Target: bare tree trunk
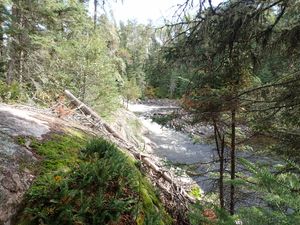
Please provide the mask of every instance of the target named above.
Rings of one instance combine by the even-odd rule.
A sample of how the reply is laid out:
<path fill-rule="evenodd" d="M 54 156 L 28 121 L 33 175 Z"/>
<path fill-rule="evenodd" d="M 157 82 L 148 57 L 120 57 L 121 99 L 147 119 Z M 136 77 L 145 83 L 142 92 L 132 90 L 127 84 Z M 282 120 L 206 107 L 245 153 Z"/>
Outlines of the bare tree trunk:
<path fill-rule="evenodd" d="M 231 152 L 230 156 L 231 160 L 231 181 L 234 181 L 235 179 L 236 171 L 235 152 L 236 142 L 235 144 L 236 134 L 236 112 L 234 108 L 231 112 Z M 230 190 L 230 214 L 233 215 L 235 211 L 235 186 L 232 184 L 231 183 Z"/>
<path fill-rule="evenodd" d="M 11 28 L 13 31 L 9 39 L 8 48 L 9 46 L 9 57 L 8 68 L 6 78 L 6 83 L 10 85 L 13 81 L 17 79 L 17 75 L 20 69 L 20 54 L 18 53 L 20 45 L 20 33 L 19 35 L 20 29 L 20 11 L 17 4 L 13 2 L 12 9 L 12 23 Z"/>
<path fill-rule="evenodd" d="M 4 43 L 4 27 L 3 29 L 4 22 L 4 18 L 3 13 L 4 15 L 4 9 L 5 11 L 3 3 L 1 4 L 0 5 L 0 75 L 3 75 L 5 69 L 4 68 L 5 64 L 4 55 L 5 50 Z"/>
<path fill-rule="evenodd" d="M 97 12 L 98 0 L 94 0 L 94 27 L 96 30 L 97 22 Z"/>
<path fill-rule="evenodd" d="M 85 72 L 84 71 L 83 78 L 83 84 L 81 96 L 82 96 L 82 101 L 85 101 L 86 93 L 86 87 L 87 83 L 86 85 L 87 76 Z"/>
<path fill-rule="evenodd" d="M 225 208 L 224 197 L 224 149 L 225 147 L 224 134 L 221 141 L 221 147 L 220 151 L 221 149 L 220 156 L 220 173 L 219 171 L 220 175 L 218 176 L 220 176 L 219 181 L 220 179 L 219 183 L 220 182 L 219 186 L 220 194 L 220 206 L 221 208 Z"/>
<path fill-rule="evenodd" d="M 23 75 L 24 59 L 24 52 L 25 51 L 21 50 L 19 52 L 19 61 L 18 80 L 19 84 L 21 85 L 23 81 Z"/>
<path fill-rule="evenodd" d="M 19 39 L 19 45 L 20 43 L 19 50 L 19 72 L 18 70 L 19 78 L 18 76 L 20 85 L 21 84 L 25 81 L 28 80 L 29 77 L 25 76 L 29 74 L 24 74 L 24 72 L 26 61 L 28 51 L 29 50 L 25 48 L 30 44 L 30 38 L 26 31 L 30 29 L 30 24 L 26 18 L 27 15 L 25 11 L 21 10 L 20 12 L 19 27 L 22 32 L 20 32 Z"/>
<path fill-rule="evenodd" d="M 224 197 L 224 147 L 225 149 L 224 140 L 224 136 L 223 134 L 221 138 L 221 135 L 217 126 L 217 124 L 215 120 L 213 121 L 214 127 L 214 134 L 216 146 L 220 162 L 219 167 L 219 196 L 220 206 L 221 208 L 225 208 Z M 221 143 L 221 144 L 219 143 L 220 141 Z"/>

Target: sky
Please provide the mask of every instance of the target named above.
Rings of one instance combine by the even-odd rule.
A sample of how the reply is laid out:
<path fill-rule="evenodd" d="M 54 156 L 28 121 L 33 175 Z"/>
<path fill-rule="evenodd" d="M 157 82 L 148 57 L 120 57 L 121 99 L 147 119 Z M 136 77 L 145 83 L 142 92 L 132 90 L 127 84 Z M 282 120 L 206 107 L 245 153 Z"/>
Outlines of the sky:
<path fill-rule="evenodd" d="M 150 19 L 153 24 L 159 25 L 163 25 L 164 18 L 171 20 L 174 13 L 178 7 L 178 4 L 182 4 L 185 0 L 123 0 L 123 4 L 121 0 L 116 1 L 118 2 L 110 1 L 110 6 L 112 9 L 115 18 L 117 22 L 122 21 L 126 22 L 127 20 L 131 20 L 135 19 L 140 23 L 148 24 Z M 222 0 L 213 0 L 213 4 L 217 4 Z M 92 0 L 90 6 L 92 9 Z"/>
<path fill-rule="evenodd" d="M 112 4 L 114 15 L 117 21 L 120 20 L 125 21 L 128 19 L 135 19 L 141 23 L 148 23 L 149 19 L 155 24 L 163 21 L 163 17 L 164 18 L 172 19 L 171 18 L 177 7 L 175 5 L 182 4 L 183 0 L 124 0 L 123 4 L 119 3 Z"/>

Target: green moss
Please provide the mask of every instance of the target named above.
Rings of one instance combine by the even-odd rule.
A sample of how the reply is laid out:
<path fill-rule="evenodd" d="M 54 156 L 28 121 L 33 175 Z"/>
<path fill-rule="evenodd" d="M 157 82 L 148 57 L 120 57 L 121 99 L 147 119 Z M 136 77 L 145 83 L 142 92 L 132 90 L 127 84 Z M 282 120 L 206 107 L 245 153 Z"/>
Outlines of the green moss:
<path fill-rule="evenodd" d="M 31 144 L 43 158 L 40 168 L 40 175 L 29 190 L 26 196 L 26 208 L 21 214 L 18 224 L 88 224 L 106 224 L 110 223 L 135 224 L 172 224 L 170 216 L 166 213 L 157 196 L 155 191 L 148 181 L 141 174 L 134 160 L 116 148 L 116 146 L 102 139 L 96 139 L 87 143 L 85 139 L 81 139 L 77 136 L 63 135 L 53 135 L 46 141 L 41 142 L 35 141 Z"/>
<path fill-rule="evenodd" d="M 44 173 L 52 172 L 57 171 L 64 171 L 69 170 L 72 166 L 80 161 L 78 157 L 79 151 L 86 143 L 86 139 L 82 133 L 82 138 L 77 136 L 65 135 L 53 134 L 48 140 L 44 141 L 32 140 L 30 147 L 34 148 L 38 154 L 43 157 L 41 169 L 40 171 Z"/>
<path fill-rule="evenodd" d="M 82 139 L 86 138 L 86 135 L 80 131 L 72 128 L 66 128 L 65 131 L 70 135 L 74 137 L 76 137 L 80 139 Z"/>

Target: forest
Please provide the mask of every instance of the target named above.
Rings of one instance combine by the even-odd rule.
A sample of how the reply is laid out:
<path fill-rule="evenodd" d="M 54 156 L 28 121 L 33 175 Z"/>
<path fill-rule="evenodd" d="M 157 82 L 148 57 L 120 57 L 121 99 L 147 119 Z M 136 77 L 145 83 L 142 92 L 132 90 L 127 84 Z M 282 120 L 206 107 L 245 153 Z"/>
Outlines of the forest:
<path fill-rule="evenodd" d="M 100 116 L 109 121 L 112 113 L 124 107 L 124 103 L 168 99 L 176 102 L 189 118 L 185 123 L 195 128 L 199 124 L 213 128 L 209 141 L 215 148 L 217 157 L 214 162 L 218 167 L 211 175 L 216 182 L 214 194 L 207 200 L 199 200 L 188 207 L 180 218 L 175 219 L 170 211 L 162 209 L 162 205 L 155 205 L 158 210 L 141 214 L 134 209 L 132 202 L 120 203 L 125 197 L 118 192 L 120 202 L 110 202 L 98 211 L 88 212 L 93 206 L 79 206 L 76 200 L 67 200 L 59 206 L 55 199 L 48 200 L 58 191 L 52 185 L 48 192 L 37 185 L 30 191 L 28 209 L 23 212 L 17 224 L 208 224 L 279 225 L 296 225 L 300 223 L 300 0 L 225 0 L 218 4 L 211 0 L 182 0 L 171 20 L 166 20 L 161 27 L 150 22 L 146 25 L 134 20 L 116 21 L 113 12 L 106 9 L 109 0 L 92 1 L 93 9 L 89 8 L 89 0 L 0 0 L 0 104 L 22 104 L 42 108 L 48 108 L 61 98 L 61 94 L 67 89 L 97 112 Z M 100 168 L 109 171 L 108 163 L 116 164 L 125 159 L 108 142 L 90 143 L 82 155 L 94 164 L 80 166 L 82 174 L 72 175 L 67 186 L 79 186 L 80 180 Z M 256 160 L 243 159 L 240 152 L 248 152 L 259 157 L 260 155 L 273 157 L 281 161 L 272 165 Z M 252 192 L 260 200 L 260 204 L 244 206 L 237 203 L 242 194 Z M 101 158 L 101 151 L 96 157 L 105 167 L 94 161 L 91 151 L 96 151 L 95 144 L 104 145 L 106 149 L 112 149 L 108 159 Z M 122 176 L 143 178 L 130 161 L 127 167 L 117 179 L 124 183 Z M 172 120 L 182 119 L 180 114 L 173 113 L 159 118 L 166 125 Z M 82 188 L 79 199 L 89 198 Z M 65 208 L 64 204 L 75 204 L 73 211 Z M 49 211 L 52 206 L 57 207 L 54 214 Z M 135 182 L 130 180 L 129 186 L 135 188 Z M 45 199 L 51 203 L 51 207 L 44 203 Z M 147 190 L 147 181 L 141 181 Z M 119 170 L 113 168 L 111 174 Z M 36 145 L 38 150 L 43 145 Z"/>

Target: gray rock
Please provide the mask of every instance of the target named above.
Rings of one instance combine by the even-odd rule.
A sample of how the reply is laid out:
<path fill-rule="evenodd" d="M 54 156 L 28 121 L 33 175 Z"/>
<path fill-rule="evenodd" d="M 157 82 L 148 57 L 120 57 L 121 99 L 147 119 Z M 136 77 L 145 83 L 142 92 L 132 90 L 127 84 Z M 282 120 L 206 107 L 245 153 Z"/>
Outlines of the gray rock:
<path fill-rule="evenodd" d="M 38 114 L 27 110 L 17 109 L 14 107 L 0 104 L 0 181 L 0 224 L 10 225 L 11 221 L 18 209 L 19 204 L 22 202 L 24 194 L 31 184 L 34 177 L 33 171 L 28 168 L 33 168 L 33 165 L 37 163 L 37 159 L 31 151 L 25 147 L 18 145 L 15 138 L 18 136 L 41 138 L 45 134 L 49 132 L 50 128 L 48 122 L 37 118 Z M 30 144 L 27 140 L 26 143 L 29 147 Z"/>

